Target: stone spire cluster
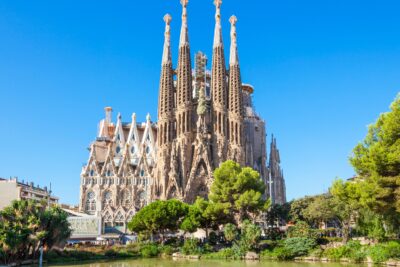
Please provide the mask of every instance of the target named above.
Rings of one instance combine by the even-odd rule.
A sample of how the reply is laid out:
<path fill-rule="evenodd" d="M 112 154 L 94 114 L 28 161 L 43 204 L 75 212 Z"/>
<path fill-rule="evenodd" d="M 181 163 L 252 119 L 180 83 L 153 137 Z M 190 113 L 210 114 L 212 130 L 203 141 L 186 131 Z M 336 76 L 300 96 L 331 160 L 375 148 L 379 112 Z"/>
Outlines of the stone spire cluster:
<path fill-rule="evenodd" d="M 231 27 L 231 42 L 228 69 L 225 60 L 221 21 L 221 10 L 222 0 L 214 0 L 215 10 L 215 22 L 211 72 L 207 77 L 206 71 L 192 70 L 189 38 L 188 31 L 188 0 L 181 0 L 182 10 L 182 18 L 179 42 L 177 67 L 174 71 L 171 64 L 170 40 L 169 27 L 170 17 L 166 16 L 166 29 L 159 99 L 159 140 L 157 146 L 158 164 L 153 194 L 155 198 L 179 198 L 190 202 L 198 195 L 207 196 L 212 179 L 212 172 L 224 161 L 231 159 L 243 165 L 248 162 L 250 157 L 246 157 L 246 150 L 243 93 L 238 53 L 236 24 L 238 19 L 233 15 L 229 20 Z M 203 54 L 198 54 L 197 58 L 202 62 L 206 58 Z M 210 92 L 207 98 L 204 93 L 208 85 Z M 194 87 L 196 92 L 201 90 L 199 95 L 193 95 Z"/>
<path fill-rule="evenodd" d="M 103 229 L 125 232 L 127 223 L 138 210 L 153 200 L 175 198 L 190 203 L 194 202 L 198 196 L 207 198 L 213 179 L 213 172 L 223 161 L 232 160 L 258 171 L 267 188 L 265 196 L 280 204 L 286 201 L 285 182 L 280 164 L 280 157 L 275 138 L 272 139 L 269 163 L 267 159 L 266 123 L 255 111 L 252 100 L 253 86 L 242 83 L 238 52 L 236 23 L 238 18 L 230 16 L 230 52 L 228 66 L 225 61 L 221 14 L 222 0 L 215 0 L 215 24 L 211 66 L 211 70 L 207 70 L 207 56 L 200 52 L 196 54 L 194 71 L 192 67 L 188 25 L 188 0 L 181 0 L 182 17 L 179 41 L 177 67 L 173 66 L 171 39 L 171 16 L 167 14 L 164 18 L 165 26 L 158 100 L 158 122 L 152 122 L 149 114 L 144 121 L 138 123 L 134 112 L 129 122 L 123 122 L 121 114 L 113 123 L 111 107 L 105 107 L 105 117 L 99 122 L 99 130 L 95 140 L 90 145 L 90 154 L 88 160 L 81 173 L 80 200 L 80 210 L 86 213 L 100 216 Z M 210 40 L 212 35 L 210 28 Z"/>

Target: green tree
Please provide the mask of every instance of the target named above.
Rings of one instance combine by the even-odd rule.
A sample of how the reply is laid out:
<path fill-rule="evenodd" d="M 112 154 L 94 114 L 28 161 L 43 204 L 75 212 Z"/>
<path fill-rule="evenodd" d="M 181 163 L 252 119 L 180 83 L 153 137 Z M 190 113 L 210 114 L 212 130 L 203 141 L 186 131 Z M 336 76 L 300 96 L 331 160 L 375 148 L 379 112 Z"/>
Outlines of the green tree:
<path fill-rule="evenodd" d="M 180 227 L 183 230 L 189 232 L 195 232 L 199 228 L 204 229 L 206 233 L 206 237 L 208 237 L 209 228 L 210 229 L 218 230 L 218 226 L 226 223 L 231 221 L 229 205 L 225 203 L 217 203 L 211 202 L 198 196 L 194 204 L 190 206 L 188 214 L 184 219 Z"/>
<path fill-rule="evenodd" d="M 309 196 L 305 196 L 305 197 L 294 200 L 290 203 L 290 209 L 288 217 L 289 220 L 293 222 L 304 221 L 310 223 L 308 219 L 307 215 L 305 215 L 305 211 L 314 200 L 314 197 Z"/>
<path fill-rule="evenodd" d="M 291 226 L 288 228 L 287 235 L 290 238 L 305 238 L 316 239 L 317 235 L 315 230 L 310 227 L 306 222 L 302 221 L 298 221 L 294 226 Z"/>
<path fill-rule="evenodd" d="M 390 111 L 380 115 L 377 121 L 369 127 L 368 133 L 363 142 L 358 144 L 354 149 L 350 161 L 357 173 L 359 182 L 363 184 L 365 191 L 362 192 L 360 201 L 367 205 L 377 213 L 383 216 L 394 224 L 400 225 L 400 150 L 400 94 L 390 106 Z"/>
<path fill-rule="evenodd" d="M 37 257 L 40 246 L 44 247 L 48 250 L 67 239 L 71 233 L 67 219 L 67 215 L 63 210 L 58 207 L 47 207 L 47 203 L 21 200 L 12 202 L 12 204 L 0 212 L 0 250 L 3 251 L 2 255 L 4 263 L 19 262 L 26 259 L 33 259 Z"/>
<path fill-rule="evenodd" d="M 174 232 L 178 230 L 180 225 L 182 221 L 188 213 L 189 206 L 181 201 L 174 199 L 169 199 L 171 200 L 161 201 L 159 200 L 151 203 L 143 208 L 137 213 L 135 215 L 129 223 L 128 228 L 132 231 L 139 233 L 150 233 L 151 236 L 156 233 L 160 234 L 162 241 L 163 241 L 164 232 L 169 231 Z"/>
<path fill-rule="evenodd" d="M 233 224 L 229 223 L 224 226 L 224 235 L 225 239 L 229 242 L 231 242 L 237 238 L 238 232 L 237 227 Z"/>
<path fill-rule="evenodd" d="M 269 206 L 269 202 L 263 199 L 263 195 L 265 191 L 265 186 L 258 172 L 248 167 L 242 167 L 236 162 L 228 160 L 215 170 L 214 175 L 214 181 L 211 187 L 209 198 L 213 203 L 218 203 L 223 205 L 230 209 L 238 221 L 242 221 L 247 218 L 254 219 L 261 211 L 266 210 Z"/>
<path fill-rule="evenodd" d="M 306 220 L 313 225 L 318 228 L 322 223 L 326 223 L 329 221 L 335 220 L 336 218 L 334 210 L 334 205 L 332 197 L 330 194 L 321 194 L 323 195 L 318 195 L 314 197 L 307 207 L 303 210 L 303 215 Z"/>
<path fill-rule="evenodd" d="M 358 183 L 352 182 L 344 182 L 341 180 L 335 180 L 330 190 L 331 195 L 332 193 L 333 209 L 334 213 L 339 222 L 341 223 L 342 229 L 343 242 L 346 243 L 349 238 L 351 222 L 356 220 L 359 212 L 362 207 L 360 201 L 360 188 Z"/>
<path fill-rule="evenodd" d="M 241 237 L 239 243 L 243 251 L 247 251 L 256 248 L 257 244 L 261 237 L 261 228 L 257 225 L 253 223 L 252 223 L 248 220 L 244 220 L 241 226 Z"/>

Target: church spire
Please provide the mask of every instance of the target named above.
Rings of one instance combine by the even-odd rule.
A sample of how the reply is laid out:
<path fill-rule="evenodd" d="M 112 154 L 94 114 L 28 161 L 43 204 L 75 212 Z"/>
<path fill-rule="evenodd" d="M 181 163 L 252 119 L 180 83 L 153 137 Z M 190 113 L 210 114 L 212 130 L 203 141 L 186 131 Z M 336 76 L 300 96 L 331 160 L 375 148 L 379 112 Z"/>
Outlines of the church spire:
<path fill-rule="evenodd" d="M 171 56 L 170 39 L 170 27 L 171 17 L 168 13 L 164 16 L 165 26 L 165 40 L 163 49 L 162 64 L 159 91 L 158 116 L 159 121 L 167 123 L 167 121 L 171 120 L 171 116 L 173 112 L 174 104 L 173 72 Z M 169 133 L 160 131 L 159 133 L 160 135 L 169 136 Z M 167 140 L 164 141 L 167 142 Z"/>
<path fill-rule="evenodd" d="M 187 23 L 187 8 L 188 0 L 181 0 L 182 10 L 182 23 L 181 27 L 180 40 L 179 47 L 181 47 L 185 45 L 185 44 L 189 44 L 188 30 Z"/>
<path fill-rule="evenodd" d="M 243 151 L 244 138 L 243 111 L 243 101 L 242 86 L 240 69 L 238 59 L 237 46 L 236 25 L 237 19 L 235 16 L 231 16 L 229 20 L 231 24 L 231 45 L 230 50 L 229 73 L 228 99 L 229 115 L 229 138 L 232 144 L 231 149 L 239 151 Z M 236 160 L 241 163 L 244 159 L 244 155 L 235 151 L 231 151 L 230 155 L 235 157 Z"/>
<path fill-rule="evenodd" d="M 238 64 L 237 42 L 236 24 L 237 20 L 236 16 L 232 15 L 229 20 L 231 24 L 231 37 L 230 56 L 230 60 L 229 62 L 230 66 Z"/>
<path fill-rule="evenodd" d="M 189 121 L 191 111 L 192 91 L 192 77 L 190 48 L 188 35 L 187 20 L 187 8 L 188 0 L 181 0 L 182 10 L 182 21 L 180 41 L 179 48 L 178 65 L 176 73 L 177 73 L 177 117 L 177 132 L 178 136 L 191 130 Z"/>
<path fill-rule="evenodd" d="M 222 0 L 215 0 L 214 4 L 216 8 L 215 19 L 215 26 L 213 50 L 212 60 L 211 81 L 212 112 L 213 120 L 213 131 L 215 136 L 214 141 L 214 147 L 216 148 L 214 151 L 215 166 L 218 166 L 221 162 L 226 161 L 228 132 L 228 119 L 227 108 L 228 104 L 226 76 L 226 69 L 221 28 L 221 9 Z"/>
<path fill-rule="evenodd" d="M 222 2 L 222 0 L 214 0 L 214 4 L 216 7 L 215 21 L 216 20 L 214 35 L 214 43 L 213 48 L 220 46 L 223 47 L 222 37 L 221 22 L 221 14 L 220 9 Z"/>
<path fill-rule="evenodd" d="M 162 61 L 162 65 L 166 64 L 171 63 L 172 59 L 171 58 L 170 36 L 170 23 L 172 19 L 172 17 L 168 14 L 167 13 L 164 17 L 165 24 L 165 32 L 164 34 L 165 38 L 163 52 Z"/>

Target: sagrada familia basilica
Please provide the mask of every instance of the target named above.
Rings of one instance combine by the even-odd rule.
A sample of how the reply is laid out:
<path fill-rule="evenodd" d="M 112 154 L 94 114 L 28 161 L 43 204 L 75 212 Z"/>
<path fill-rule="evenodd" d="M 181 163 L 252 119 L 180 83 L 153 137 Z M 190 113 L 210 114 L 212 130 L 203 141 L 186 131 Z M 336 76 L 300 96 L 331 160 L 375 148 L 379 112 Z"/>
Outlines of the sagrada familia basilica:
<path fill-rule="evenodd" d="M 237 45 L 236 16 L 230 17 L 231 31 L 230 55 L 228 69 L 226 65 L 221 26 L 221 0 L 215 0 L 216 14 L 211 71 L 207 70 L 207 57 L 200 52 L 196 54 L 194 70 L 192 66 L 187 21 L 187 8 L 188 0 L 181 0 L 182 8 L 182 23 L 180 33 L 178 63 L 175 69 L 172 64 L 170 26 L 171 16 L 165 14 L 165 38 L 162 58 L 158 105 L 158 122 L 153 122 L 148 114 L 145 122 L 138 123 L 134 112 L 130 123 L 124 123 L 119 113 L 116 122 L 112 122 L 112 111 L 110 107 L 105 108 L 105 118 L 100 122 L 97 138 L 90 146 L 90 154 L 87 164 L 82 168 L 80 192 L 80 210 L 86 213 L 101 216 L 104 229 L 115 228 L 126 232 L 126 224 L 139 209 L 154 200 L 175 198 L 191 203 L 199 196 L 207 197 L 213 178 L 213 170 L 226 160 L 233 160 L 244 166 L 249 166 L 259 171 L 261 177 L 266 184 L 265 196 L 271 198 L 274 203 L 286 203 L 285 183 L 280 165 L 280 158 L 276 143 L 276 139 L 272 137 L 269 160 L 267 158 L 266 129 L 264 120 L 256 113 L 252 102 L 253 86 L 242 83 Z"/>

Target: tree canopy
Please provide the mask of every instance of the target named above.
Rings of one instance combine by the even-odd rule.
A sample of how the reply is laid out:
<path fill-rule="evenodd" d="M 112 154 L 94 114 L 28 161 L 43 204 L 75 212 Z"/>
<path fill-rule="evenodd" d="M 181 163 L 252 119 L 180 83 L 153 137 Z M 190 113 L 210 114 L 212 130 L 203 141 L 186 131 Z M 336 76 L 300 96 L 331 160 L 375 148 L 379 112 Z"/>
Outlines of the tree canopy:
<path fill-rule="evenodd" d="M 359 143 L 354 149 L 350 161 L 358 175 L 357 180 L 360 184 L 360 201 L 364 204 L 372 209 L 377 213 L 382 215 L 393 224 L 400 225 L 400 141 L 400 94 L 390 106 L 390 111 L 385 113 L 381 114 L 375 123 L 369 126 L 368 132 L 363 142 Z"/>
<path fill-rule="evenodd" d="M 247 218 L 255 219 L 258 214 L 269 207 L 270 203 L 263 198 L 263 194 L 265 193 L 265 186 L 258 172 L 248 167 L 242 167 L 236 162 L 228 160 L 215 170 L 214 175 L 214 181 L 211 187 L 209 198 L 211 202 L 220 204 L 231 210 L 238 220 L 242 221 Z"/>
<path fill-rule="evenodd" d="M 21 200 L 19 201 L 13 201 L 11 205 L 0 211 L 0 248 L 3 252 L 3 261 L 5 264 L 16 261 L 20 261 L 37 257 L 40 245 L 50 250 L 54 246 L 64 241 L 70 236 L 71 232 L 67 218 L 67 214 L 60 207 L 47 207 L 46 203 L 31 201 Z"/>
<path fill-rule="evenodd" d="M 174 199 L 163 201 L 159 200 L 151 203 L 143 208 L 137 213 L 133 217 L 131 221 L 129 222 L 128 227 L 130 230 L 139 233 L 148 233 L 153 234 L 158 233 L 162 235 L 166 230 L 172 231 L 176 231 L 179 227 L 182 221 L 188 213 L 189 206 L 181 201 Z"/>

